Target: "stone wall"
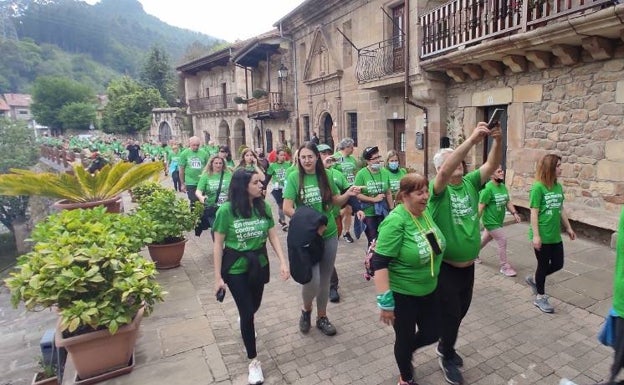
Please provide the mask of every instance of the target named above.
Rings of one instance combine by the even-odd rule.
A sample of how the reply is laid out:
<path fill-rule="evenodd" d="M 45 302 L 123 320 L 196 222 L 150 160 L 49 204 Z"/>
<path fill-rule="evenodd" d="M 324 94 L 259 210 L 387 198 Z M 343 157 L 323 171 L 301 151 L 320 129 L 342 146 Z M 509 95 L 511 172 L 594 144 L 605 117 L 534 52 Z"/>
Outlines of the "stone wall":
<path fill-rule="evenodd" d="M 624 51 L 619 48 L 614 59 L 595 62 L 584 56 L 582 63 L 572 66 L 556 66 L 545 70 L 529 69 L 527 73 L 516 74 L 509 72 L 501 77 L 450 85 L 448 92 L 449 112 L 460 118 L 465 130 L 469 131 L 477 121 L 466 121 L 464 112 L 471 109 L 479 111 L 485 105 L 477 103 L 466 105 L 459 102 L 476 99 L 469 97 L 489 89 L 511 89 L 511 100 L 505 103 L 508 109 L 507 140 L 507 182 L 516 204 L 528 207 L 528 192 L 533 181 L 536 163 L 546 153 L 556 153 L 562 157 L 562 182 L 570 218 L 576 221 L 610 230 L 615 230 L 621 206 L 624 202 L 624 80 Z"/>

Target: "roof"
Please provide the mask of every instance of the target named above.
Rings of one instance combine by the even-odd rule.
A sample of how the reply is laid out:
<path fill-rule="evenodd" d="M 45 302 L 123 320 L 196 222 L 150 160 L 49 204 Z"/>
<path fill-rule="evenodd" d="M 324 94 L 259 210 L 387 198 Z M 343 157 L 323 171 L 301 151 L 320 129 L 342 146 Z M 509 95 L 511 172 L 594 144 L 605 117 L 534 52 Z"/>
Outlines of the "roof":
<path fill-rule="evenodd" d="M 4 98 L 9 107 L 29 107 L 32 101 L 32 99 L 30 95 L 26 94 L 4 94 Z"/>
<path fill-rule="evenodd" d="M 217 66 L 225 66 L 232 61 L 234 61 L 242 65 L 254 66 L 257 65 L 257 52 L 260 44 L 268 40 L 279 38 L 279 31 L 275 29 L 245 40 L 235 42 L 227 47 L 212 53 L 176 67 L 176 70 L 182 72 L 194 75 L 201 71 L 208 71 Z M 275 50 L 276 43 L 271 40 L 269 49 Z M 248 61 L 242 62 L 233 58 L 241 59 L 243 57 L 247 57 Z M 277 48 L 279 47 L 279 43 L 277 43 Z M 266 59 L 263 56 L 262 60 Z"/>
<path fill-rule="evenodd" d="M 0 97 L 0 111 L 9 111 L 10 109 L 10 108 L 3 98 Z"/>

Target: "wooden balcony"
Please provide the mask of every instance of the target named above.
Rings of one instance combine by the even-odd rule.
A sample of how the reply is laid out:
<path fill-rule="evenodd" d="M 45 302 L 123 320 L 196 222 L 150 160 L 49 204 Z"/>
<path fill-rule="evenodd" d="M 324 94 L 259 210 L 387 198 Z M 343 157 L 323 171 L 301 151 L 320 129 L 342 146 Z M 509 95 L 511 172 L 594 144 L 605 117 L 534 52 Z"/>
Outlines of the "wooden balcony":
<path fill-rule="evenodd" d="M 248 117 L 254 119 L 275 119 L 287 117 L 289 112 L 286 107 L 286 104 L 283 98 L 283 94 L 280 92 L 269 92 L 267 95 L 260 98 L 248 99 L 247 106 Z"/>
<path fill-rule="evenodd" d="M 192 99 L 189 100 L 190 113 L 211 112 L 219 111 L 224 110 L 238 110 L 236 103 L 232 100 L 237 94 L 225 94 L 223 95 L 217 95 L 208 97 L 204 97 Z"/>
<path fill-rule="evenodd" d="M 514 72 L 525 71 L 530 61 L 538 68 L 547 68 L 556 61 L 565 65 L 571 65 L 579 61 L 581 49 L 585 49 L 597 60 L 609 58 L 617 44 L 621 44 L 622 25 L 621 20 L 624 15 L 624 5 L 610 0 L 452 0 L 420 16 L 422 42 L 420 56 L 422 69 L 429 71 L 444 71 L 457 81 L 463 81 L 466 76 L 478 80 L 485 71 L 494 76 L 501 76 L 506 65 Z"/>

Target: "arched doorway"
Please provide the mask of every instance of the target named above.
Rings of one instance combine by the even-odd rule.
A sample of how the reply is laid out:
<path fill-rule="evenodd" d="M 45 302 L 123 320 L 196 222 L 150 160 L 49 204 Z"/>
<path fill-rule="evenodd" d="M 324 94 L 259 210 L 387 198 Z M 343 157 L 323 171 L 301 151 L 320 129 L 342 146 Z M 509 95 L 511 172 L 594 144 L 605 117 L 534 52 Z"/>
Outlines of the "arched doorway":
<path fill-rule="evenodd" d="M 272 131 L 269 129 L 268 128 L 265 132 L 266 140 L 266 145 L 265 152 L 268 153 L 272 151 L 273 149 L 273 140 Z"/>
<path fill-rule="evenodd" d="M 230 134 L 230 129 L 228 123 L 224 120 L 222 120 L 219 125 L 217 134 L 217 138 L 218 144 L 224 144 L 228 146 L 231 150 L 233 154 L 238 150 L 236 149 L 232 149 L 231 147 Z"/>
<path fill-rule="evenodd" d="M 234 124 L 234 128 L 233 132 L 232 143 L 235 151 L 238 151 L 241 145 L 246 145 L 245 125 L 244 121 L 238 118 Z"/>
<path fill-rule="evenodd" d="M 332 134 L 333 124 L 333 120 L 330 114 L 326 113 L 321 119 L 320 142 L 329 145 L 334 150 L 334 142 Z"/>
<path fill-rule="evenodd" d="M 167 144 L 172 138 L 172 131 L 170 125 L 165 121 L 160 124 L 159 131 L 159 142 L 163 144 Z"/>

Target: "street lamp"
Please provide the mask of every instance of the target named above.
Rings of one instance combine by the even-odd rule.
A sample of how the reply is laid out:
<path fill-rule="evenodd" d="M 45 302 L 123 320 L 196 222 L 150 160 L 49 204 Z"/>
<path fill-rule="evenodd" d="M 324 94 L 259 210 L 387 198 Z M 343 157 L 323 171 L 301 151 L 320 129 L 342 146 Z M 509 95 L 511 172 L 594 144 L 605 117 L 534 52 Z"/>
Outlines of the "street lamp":
<path fill-rule="evenodd" d="M 282 62 L 278 71 L 278 78 L 282 80 L 282 81 L 286 81 L 286 80 L 288 77 L 288 69 Z"/>

